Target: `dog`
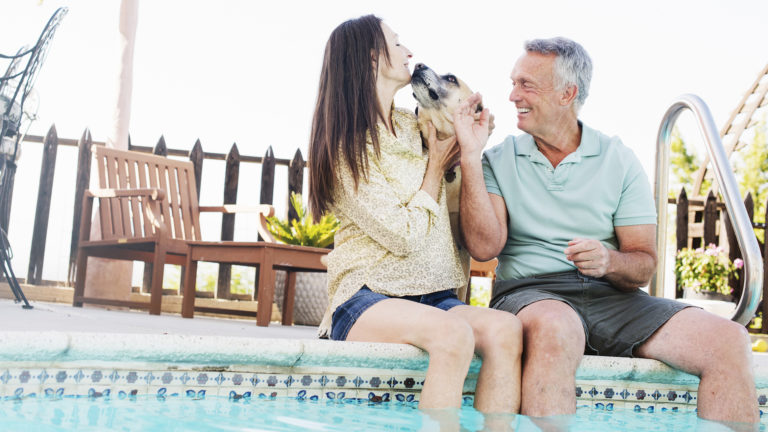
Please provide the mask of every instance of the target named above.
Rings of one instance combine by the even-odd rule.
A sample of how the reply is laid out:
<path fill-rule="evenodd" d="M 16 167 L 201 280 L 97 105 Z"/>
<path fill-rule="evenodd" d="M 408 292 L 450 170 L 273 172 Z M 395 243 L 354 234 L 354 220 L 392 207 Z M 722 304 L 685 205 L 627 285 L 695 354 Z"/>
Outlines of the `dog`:
<path fill-rule="evenodd" d="M 439 75 L 424 64 L 420 63 L 415 65 L 411 81 L 413 95 L 417 102 L 416 113 L 418 126 L 425 146 L 427 142 L 429 121 L 436 127 L 438 140 L 443 140 L 455 135 L 453 124 L 453 114 L 461 102 L 473 94 L 469 86 L 453 74 Z M 461 178 L 460 167 L 458 163 L 445 173 L 446 187 L 446 196 L 452 232 L 457 245 L 461 248 L 459 229 L 459 201 L 461 185 Z M 478 104 L 476 114 L 478 118 L 483 109 L 482 104 Z M 493 128 L 493 116 L 489 121 L 489 133 Z"/>

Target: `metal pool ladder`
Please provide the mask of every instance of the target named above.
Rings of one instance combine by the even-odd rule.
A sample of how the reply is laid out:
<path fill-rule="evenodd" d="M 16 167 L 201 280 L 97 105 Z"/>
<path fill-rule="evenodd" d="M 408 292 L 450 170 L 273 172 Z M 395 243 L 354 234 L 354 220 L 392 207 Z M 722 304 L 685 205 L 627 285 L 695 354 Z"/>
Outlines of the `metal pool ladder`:
<path fill-rule="evenodd" d="M 708 107 L 697 95 L 685 94 L 677 98 L 664 115 L 657 138 L 655 177 L 655 197 L 658 219 L 656 244 L 659 263 L 656 274 L 650 285 L 650 293 L 655 296 L 664 286 L 666 249 L 667 203 L 669 168 L 669 151 L 672 128 L 681 112 L 685 109 L 691 110 L 696 118 L 699 129 L 703 136 L 707 153 L 712 164 L 716 182 L 722 194 L 731 223 L 744 258 L 744 274 L 742 295 L 735 310 L 732 320 L 746 326 L 754 315 L 759 303 L 763 282 L 763 262 L 757 240 L 752 228 L 751 221 L 742 202 L 736 180 Z"/>

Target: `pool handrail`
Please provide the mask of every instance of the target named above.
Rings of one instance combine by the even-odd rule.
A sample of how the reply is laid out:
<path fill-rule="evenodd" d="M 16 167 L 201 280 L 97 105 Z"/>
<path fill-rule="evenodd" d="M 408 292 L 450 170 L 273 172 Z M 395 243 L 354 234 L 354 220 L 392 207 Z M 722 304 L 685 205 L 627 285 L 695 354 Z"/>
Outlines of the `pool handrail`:
<path fill-rule="evenodd" d="M 728 215 L 744 258 L 744 274 L 742 294 L 731 319 L 743 325 L 747 325 L 754 315 L 759 303 L 763 282 L 763 261 L 751 221 L 742 202 L 734 173 L 731 167 L 709 109 L 702 99 L 693 94 L 683 94 L 677 98 L 663 116 L 657 139 L 655 175 L 655 197 L 658 221 L 656 238 L 658 261 L 657 271 L 649 288 L 651 295 L 658 295 L 658 290 L 663 289 L 665 276 L 666 240 L 670 139 L 672 128 L 681 112 L 686 109 L 692 111 L 704 140 L 707 153 L 711 162 L 716 181 L 721 191 Z"/>

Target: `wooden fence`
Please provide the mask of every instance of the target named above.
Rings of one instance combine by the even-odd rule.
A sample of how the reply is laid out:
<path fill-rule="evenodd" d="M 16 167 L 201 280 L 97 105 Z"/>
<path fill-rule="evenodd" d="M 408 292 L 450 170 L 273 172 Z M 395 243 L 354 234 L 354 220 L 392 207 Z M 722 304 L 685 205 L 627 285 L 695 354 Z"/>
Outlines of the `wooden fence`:
<path fill-rule="evenodd" d="M 43 143 L 43 154 L 26 283 L 43 284 L 42 276 L 57 150 L 59 146 L 75 146 L 79 148 L 78 155 L 70 249 L 67 283 L 71 286 L 74 282 L 76 256 L 79 236 L 82 198 L 90 182 L 91 146 L 105 143 L 92 141 L 90 132 L 86 129 L 79 140 L 59 138 L 53 125 L 45 136 L 27 136 L 24 142 Z M 204 160 L 222 160 L 226 163 L 224 182 L 223 204 L 235 204 L 239 182 L 240 163 L 261 164 L 261 174 L 259 203 L 273 204 L 276 165 L 288 167 L 288 184 L 286 198 L 292 192 L 301 193 L 306 162 L 298 149 L 292 159 L 276 159 L 270 146 L 263 157 L 242 155 L 234 144 L 227 154 L 204 152 L 199 139 L 190 150 L 168 149 L 162 136 L 154 147 L 135 146 L 129 143 L 130 150 L 166 156 L 187 157 L 194 164 L 197 190 L 199 198 Z M 683 187 L 677 199 L 669 198 L 669 203 L 677 205 L 677 222 L 676 227 L 677 249 L 702 247 L 711 243 L 729 245 L 729 259 L 743 258 L 723 205 L 710 190 L 706 198 L 688 198 Z M 238 298 L 229 292 L 231 267 L 223 265 L 219 268 L 217 298 Z M 234 233 L 235 214 L 222 217 L 221 240 L 232 240 Z M 739 280 L 732 276 L 730 281 L 734 298 L 740 298 L 742 290 L 743 270 L 739 270 Z M 764 268 L 768 269 L 768 230 L 764 230 L 764 238 L 758 238 L 764 262 Z M 752 195 L 748 194 L 744 202 L 751 220 L 754 215 L 754 205 Z M 145 265 L 144 291 L 148 291 L 151 268 Z M 764 317 L 768 317 L 768 302 L 761 302 L 760 309 Z M 765 272 L 763 287 L 763 299 L 768 291 L 768 272 Z M 0 225 L 7 230 L 8 217 L 0 215 Z M 763 319 L 761 333 L 768 333 L 768 319 Z M 289 218 L 296 218 L 295 210 L 288 206 Z M 766 224 L 753 222 L 753 227 L 764 229 Z M 682 297 L 682 287 L 676 287 L 677 297 Z"/>
<path fill-rule="evenodd" d="M 730 261 L 744 258 L 738 245 L 735 234 L 725 208 L 725 204 L 719 201 L 711 189 L 706 197 L 689 199 L 683 187 L 676 199 L 670 198 L 668 203 L 676 205 L 676 249 L 705 247 L 710 244 L 727 245 Z M 768 230 L 764 230 L 767 224 L 754 222 L 754 201 L 752 196 L 749 192 L 744 201 L 745 207 L 754 228 L 763 229 L 763 238 L 756 237 L 759 244 L 763 260 L 764 269 L 768 269 L 768 254 L 766 250 L 768 243 Z M 734 299 L 738 301 L 742 294 L 742 285 L 744 272 L 741 268 L 738 272 L 738 277 L 732 276 L 729 281 Z M 762 311 L 762 327 L 759 333 L 768 333 L 768 302 L 762 301 L 757 311 Z M 768 298 L 768 272 L 764 272 L 763 279 L 763 299 Z M 678 298 L 682 297 L 682 287 L 676 285 L 676 294 Z"/>
<path fill-rule="evenodd" d="M 59 146 L 78 146 L 77 170 L 74 188 L 74 210 L 71 237 L 67 284 L 74 285 L 75 265 L 79 236 L 83 196 L 90 183 L 91 166 L 91 146 L 105 144 L 93 141 L 90 132 L 86 129 L 79 140 L 58 138 L 55 126 L 51 126 L 46 136 L 27 136 L 24 141 L 43 144 L 42 162 L 26 282 L 30 284 L 39 285 L 43 283 L 42 274 L 48 228 L 57 151 Z M 286 166 L 288 171 L 288 183 L 286 198 L 291 192 L 302 193 L 304 169 L 306 165 L 300 150 L 297 149 L 292 160 L 275 158 L 271 145 L 263 157 L 242 155 L 234 143 L 227 154 L 206 152 L 198 139 L 190 151 L 168 148 L 162 135 L 154 147 L 135 146 L 128 142 L 130 150 L 165 156 L 187 157 L 194 164 L 198 198 L 200 193 L 204 160 L 225 160 L 224 194 L 223 204 L 236 204 L 239 181 L 240 163 L 261 164 L 260 196 L 259 204 L 273 204 L 276 166 Z M 217 298 L 238 298 L 229 292 L 231 273 L 231 265 L 219 265 Z M 235 214 L 227 214 L 222 217 L 221 240 L 233 240 L 234 234 Z M 145 264 L 144 291 L 148 291 L 152 264 Z M 296 218 L 296 211 L 288 205 L 288 218 Z M 8 229 L 8 217 L 0 219 L 4 229 Z"/>

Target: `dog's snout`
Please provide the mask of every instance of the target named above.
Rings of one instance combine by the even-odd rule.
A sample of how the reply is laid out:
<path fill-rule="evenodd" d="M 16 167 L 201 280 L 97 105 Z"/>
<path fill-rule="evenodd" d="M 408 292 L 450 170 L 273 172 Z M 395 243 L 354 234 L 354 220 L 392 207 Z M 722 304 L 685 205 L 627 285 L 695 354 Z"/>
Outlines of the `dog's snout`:
<path fill-rule="evenodd" d="M 426 68 L 426 65 L 422 63 L 417 63 L 414 68 L 415 72 L 416 71 Z"/>

